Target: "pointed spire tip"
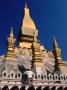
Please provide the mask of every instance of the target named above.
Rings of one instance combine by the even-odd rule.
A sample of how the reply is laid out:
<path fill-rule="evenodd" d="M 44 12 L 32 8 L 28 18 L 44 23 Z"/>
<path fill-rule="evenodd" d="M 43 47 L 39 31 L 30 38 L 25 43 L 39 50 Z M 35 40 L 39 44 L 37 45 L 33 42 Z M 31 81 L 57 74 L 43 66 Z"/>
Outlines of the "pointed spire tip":
<path fill-rule="evenodd" d="M 11 27 L 10 37 L 11 37 L 15 36 L 13 34 L 13 27 Z"/>
<path fill-rule="evenodd" d="M 27 3 L 25 3 L 25 8 L 27 8 Z"/>
<path fill-rule="evenodd" d="M 55 48 L 59 47 L 58 46 L 58 42 L 56 40 L 55 36 L 53 34 L 53 39 Z"/>
<path fill-rule="evenodd" d="M 26 1 L 28 0 L 25 0 L 25 8 L 27 8 L 27 2 Z"/>

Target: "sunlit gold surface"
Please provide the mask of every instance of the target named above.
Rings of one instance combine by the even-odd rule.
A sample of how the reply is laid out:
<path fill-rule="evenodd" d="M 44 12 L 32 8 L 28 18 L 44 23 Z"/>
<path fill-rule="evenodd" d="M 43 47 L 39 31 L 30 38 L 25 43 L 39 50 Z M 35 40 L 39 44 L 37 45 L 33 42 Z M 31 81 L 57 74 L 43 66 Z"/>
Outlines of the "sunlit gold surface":
<path fill-rule="evenodd" d="M 30 10 L 26 7 L 25 6 L 24 12 L 25 12 L 24 16 L 23 23 L 22 27 L 28 27 L 26 28 L 36 29 L 36 27 L 33 21 L 30 16 L 29 11 Z"/>

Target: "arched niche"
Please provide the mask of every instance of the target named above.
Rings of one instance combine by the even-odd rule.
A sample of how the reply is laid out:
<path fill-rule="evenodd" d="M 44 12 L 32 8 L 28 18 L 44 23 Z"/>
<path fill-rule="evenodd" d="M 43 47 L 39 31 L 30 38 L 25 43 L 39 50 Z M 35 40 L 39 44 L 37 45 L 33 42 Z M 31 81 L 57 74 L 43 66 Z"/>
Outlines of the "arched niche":
<path fill-rule="evenodd" d="M 48 80 L 53 80 L 53 75 L 51 74 L 48 75 Z"/>
<path fill-rule="evenodd" d="M 59 80 L 59 78 L 57 74 L 54 74 L 54 80 L 57 81 Z"/>
<path fill-rule="evenodd" d="M 61 73 L 60 78 L 61 81 L 64 80 L 64 75 L 62 74 Z"/>
<path fill-rule="evenodd" d="M 14 77 L 15 79 L 15 73 L 12 69 L 12 72 L 11 70 L 8 76 L 8 77 L 11 76 L 9 77 L 13 79 Z"/>
<path fill-rule="evenodd" d="M 2 73 L 2 78 L 6 79 L 8 74 L 7 73 L 6 68 Z"/>
<path fill-rule="evenodd" d="M 45 80 L 47 80 L 47 75 L 45 73 L 43 76 L 44 81 Z"/>

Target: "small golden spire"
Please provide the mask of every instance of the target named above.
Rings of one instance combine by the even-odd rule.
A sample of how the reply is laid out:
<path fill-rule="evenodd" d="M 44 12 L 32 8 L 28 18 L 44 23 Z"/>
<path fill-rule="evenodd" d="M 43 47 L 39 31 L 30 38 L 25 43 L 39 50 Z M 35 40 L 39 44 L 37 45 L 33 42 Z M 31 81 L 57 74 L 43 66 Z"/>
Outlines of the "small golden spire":
<path fill-rule="evenodd" d="M 11 26 L 11 31 L 9 36 L 8 39 L 8 45 L 7 54 L 5 55 L 5 59 L 9 58 L 8 59 L 15 57 L 14 55 L 14 51 L 15 39 L 13 33 L 13 28 Z"/>
<path fill-rule="evenodd" d="M 58 42 L 56 40 L 54 36 L 53 35 L 54 47 L 54 54 L 57 66 L 59 66 L 63 65 L 61 57 L 61 50 L 58 46 Z"/>
<path fill-rule="evenodd" d="M 8 45 L 11 46 L 9 45 L 14 46 L 15 42 L 14 34 L 13 33 L 13 28 L 11 26 L 11 31 L 9 36 L 8 39 Z"/>

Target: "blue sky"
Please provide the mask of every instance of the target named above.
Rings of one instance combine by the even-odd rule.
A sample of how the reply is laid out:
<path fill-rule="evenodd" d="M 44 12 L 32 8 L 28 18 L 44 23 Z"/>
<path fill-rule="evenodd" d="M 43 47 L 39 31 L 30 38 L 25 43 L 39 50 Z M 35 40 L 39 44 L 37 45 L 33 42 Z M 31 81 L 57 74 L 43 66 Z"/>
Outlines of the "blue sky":
<path fill-rule="evenodd" d="M 41 43 L 44 44 L 44 45 L 47 50 L 52 50 L 53 46 L 53 35 L 55 36 L 58 42 L 59 46 L 62 50 L 62 58 L 65 60 L 67 60 L 67 38 L 66 40 L 67 36 L 67 0 L 27 0 L 28 8 L 29 6 L 31 16 L 33 19 L 35 23 L 37 28 L 39 31 L 39 37 L 38 37 Z M 18 32 L 22 21 L 23 15 L 24 4 L 24 0 L 0 0 L 0 55 L 5 54 L 6 52 L 7 46 L 6 41 L 7 43 L 7 38 L 9 34 L 10 30 L 10 29 L 12 26 L 14 30 L 14 34 L 17 39 Z"/>

